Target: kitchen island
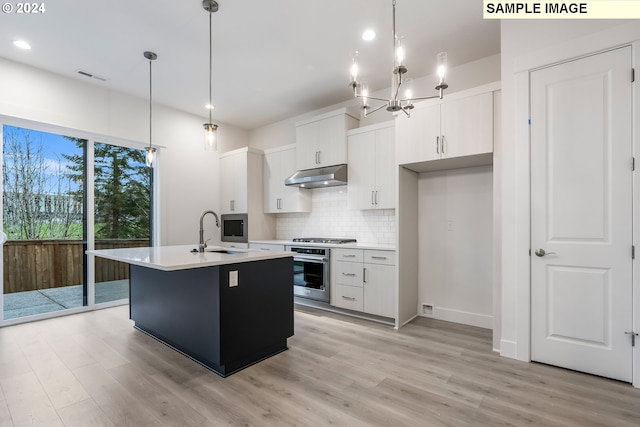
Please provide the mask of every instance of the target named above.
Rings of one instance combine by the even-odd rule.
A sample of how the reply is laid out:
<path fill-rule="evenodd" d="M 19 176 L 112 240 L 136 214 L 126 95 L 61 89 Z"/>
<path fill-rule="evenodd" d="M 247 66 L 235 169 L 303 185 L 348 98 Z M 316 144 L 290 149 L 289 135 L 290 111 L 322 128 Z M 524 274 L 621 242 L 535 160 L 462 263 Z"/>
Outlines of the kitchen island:
<path fill-rule="evenodd" d="M 287 349 L 287 339 L 293 335 L 293 252 L 257 251 L 222 248 L 208 248 L 204 253 L 192 252 L 195 246 L 168 246 L 166 247 L 130 248 L 86 251 L 91 255 L 128 263 L 130 267 L 130 317 L 135 323 L 135 328 L 163 342 L 224 377 Z"/>

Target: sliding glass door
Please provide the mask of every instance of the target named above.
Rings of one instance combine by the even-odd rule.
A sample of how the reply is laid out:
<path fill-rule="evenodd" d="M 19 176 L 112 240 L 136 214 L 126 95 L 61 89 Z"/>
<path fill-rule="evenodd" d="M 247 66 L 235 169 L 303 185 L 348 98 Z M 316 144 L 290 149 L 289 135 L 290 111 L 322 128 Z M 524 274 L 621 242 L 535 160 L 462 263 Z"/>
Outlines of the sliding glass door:
<path fill-rule="evenodd" d="M 9 319 L 57 311 L 85 305 L 86 290 L 84 272 L 83 242 L 85 241 L 83 216 L 84 212 L 85 168 L 82 159 L 87 141 L 51 133 L 3 125 L 3 161 L 2 165 L 3 193 L 3 230 L 8 239 L 3 248 L 3 319 Z"/>
<path fill-rule="evenodd" d="M 150 246 L 152 203 L 152 170 L 145 167 L 144 150 L 4 124 L 2 128 L 2 226 L 8 240 L 2 247 L 3 303 L 1 321 L 32 316 L 45 316 L 49 313 L 96 304 L 127 302 L 128 297 L 128 266 L 99 258 L 88 260 L 85 250 L 90 249 Z"/>

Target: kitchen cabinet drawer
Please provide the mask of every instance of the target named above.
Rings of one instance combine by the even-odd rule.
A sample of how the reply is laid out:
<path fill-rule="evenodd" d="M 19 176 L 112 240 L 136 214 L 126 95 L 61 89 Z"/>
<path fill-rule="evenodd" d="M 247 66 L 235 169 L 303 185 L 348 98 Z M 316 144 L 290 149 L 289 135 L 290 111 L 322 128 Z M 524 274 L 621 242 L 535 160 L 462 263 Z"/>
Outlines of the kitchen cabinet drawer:
<path fill-rule="evenodd" d="M 364 263 L 380 264 L 389 265 L 396 265 L 395 256 L 395 251 L 366 250 L 364 253 Z"/>
<path fill-rule="evenodd" d="M 335 280 L 336 284 L 355 286 L 362 287 L 363 285 L 363 267 L 361 263 L 339 261 L 335 263 L 336 269 L 334 273 Z"/>
<path fill-rule="evenodd" d="M 335 306 L 351 310 L 359 311 L 363 311 L 363 289 L 359 287 L 344 285 L 336 285 L 333 290 L 335 295 Z"/>
<path fill-rule="evenodd" d="M 251 250 L 252 249 L 271 251 L 285 251 L 285 245 L 281 244 L 276 244 L 256 243 L 252 243 L 250 242 L 249 246 Z"/>
<path fill-rule="evenodd" d="M 340 261 L 357 262 L 362 263 L 363 259 L 363 249 L 345 249 L 339 248 L 341 249 L 333 249 L 332 255 L 336 261 Z"/>

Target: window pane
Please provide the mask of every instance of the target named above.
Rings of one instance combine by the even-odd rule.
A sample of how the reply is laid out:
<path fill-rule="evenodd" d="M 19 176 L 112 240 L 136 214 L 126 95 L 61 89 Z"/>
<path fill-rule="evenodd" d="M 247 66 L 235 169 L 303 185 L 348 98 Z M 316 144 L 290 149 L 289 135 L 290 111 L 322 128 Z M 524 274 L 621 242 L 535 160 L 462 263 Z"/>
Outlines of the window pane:
<path fill-rule="evenodd" d="M 145 166 L 145 151 L 102 143 L 96 143 L 94 153 L 95 229 L 95 249 L 105 249 L 150 246 L 151 216 L 151 169 Z M 128 265 L 123 263 L 96 257 L 95 262 L 95 302 L 100 303 L 128 298 Z"/>

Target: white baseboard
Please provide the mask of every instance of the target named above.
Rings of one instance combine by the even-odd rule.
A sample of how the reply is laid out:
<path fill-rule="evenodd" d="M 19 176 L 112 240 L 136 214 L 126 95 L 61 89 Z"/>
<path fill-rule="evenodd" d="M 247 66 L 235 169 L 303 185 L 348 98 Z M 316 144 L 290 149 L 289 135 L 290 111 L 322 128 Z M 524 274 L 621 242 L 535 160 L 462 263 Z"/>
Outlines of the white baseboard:
<path fill-rule="evenodd" d="M 517 342 L 501 339 L 500 344 L 500 355 L 504 357 L 515 359 L 517 359 Z"/>
<path fill-rule="evenodd" d="M 424 316 L 442 320 L 489 329 L 493 329 L 493 316 L 450 309 L 434 306 L 432 316 Z"/>

